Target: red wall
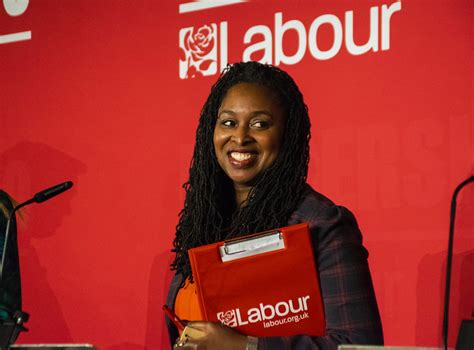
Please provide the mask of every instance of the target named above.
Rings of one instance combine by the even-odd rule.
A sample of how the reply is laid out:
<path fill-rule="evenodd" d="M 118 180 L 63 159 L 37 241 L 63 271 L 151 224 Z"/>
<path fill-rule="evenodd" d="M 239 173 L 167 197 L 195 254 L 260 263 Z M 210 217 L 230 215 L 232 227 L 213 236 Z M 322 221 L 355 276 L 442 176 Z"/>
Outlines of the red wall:
<path fill-rule="evenodd" d="M 418 1 L 273 1 L 255 0 L 217 8 L 180 13 L 177 1 L 4 0 L 0 7 L 0 186 L 22 201 L 44 188 L 69 179 L 76 183 L 72 191 L 41 205 L 31 205 L 19 230 L 25 310 L 31 313 L 30 332 L 22 335 L 21 342 L 91 342 L 106 350 L 165 348 L 166 340 L 161 308 L 169 279 L 170 247 L 184 195 L 181 185 L 186 179 L 199 112 L 222 63 L 242 60 L 248 47 L 265 40 L 266 50 L 255 52 L 250 58 L 276 62 L 281 47 L 286 56 L 302 55 L 289 64 L 279 64 L 295 78 L 305 96 L 313 123 L 312 152 L 309 181 L 316 189 L 354 211 L 363 231 L 388 345 L 441 345 L 442 302 L 450 195 L 456 184 L 474 172 L 473 62 L 472 0 Z M 461 319 L 469 317 L 474 307 L 474 235 L 474 190 L 472 186 L 459 195 L 451 307 L 451 333 L 453 342 Z M 201 68 L 210 75 L 180 78 L 179 61 L 186 67 L 191 51 L 181 50 L 188 31 L 207 25 L 215 31 L 214 45 Z M 370 50 L 358 55 L 347 45 L 352 10 L 354 42 L 362 46 L 372 34 Z M 254 35 L 248 43 L 243 42 L 248 30 L 267 33 Z M 277 34 L 286 26 L 296 26 L 282 35 Z M 381 15 L 395 9 L 389 21 Z M 370 31 L 371 7 L 374 27 Z"/>

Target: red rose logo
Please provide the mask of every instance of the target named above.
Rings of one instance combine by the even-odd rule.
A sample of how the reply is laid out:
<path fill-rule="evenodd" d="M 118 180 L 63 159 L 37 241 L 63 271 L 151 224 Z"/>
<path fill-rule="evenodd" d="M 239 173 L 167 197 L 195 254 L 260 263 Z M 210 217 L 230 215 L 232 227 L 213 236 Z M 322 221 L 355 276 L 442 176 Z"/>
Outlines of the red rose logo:
<path fill-rule="evenodd" d="M 212 26 L 204 25 L 196 31 L 193 28 L 186 32 L 182 43 L 187 63 L 186 76 L 191 78 L 201 74 L 209 69 L 213 63 L 217 64 L 216 58 L 213 52 L 216 45 L 215 30 Z"/>
<path fill-rule="evenodd" d="M 188 32 L 184 39 L 184 43 L 186 50 L 190 52 L 192 56 L 193 60 L 197 61 L 201 60 L 213 50 L 215 43 L 213 33 L 213 29 L 206 25 L 205 25 L 198 29 L 196 33 Z"/>
<path fill-rule="evenodd" d="M 232 327 L 236 326 L 235 311 L 233 310 L 231 311 L 223 312 L 219 312 L 217 316 L 218 320 L 225 325 Z"/>

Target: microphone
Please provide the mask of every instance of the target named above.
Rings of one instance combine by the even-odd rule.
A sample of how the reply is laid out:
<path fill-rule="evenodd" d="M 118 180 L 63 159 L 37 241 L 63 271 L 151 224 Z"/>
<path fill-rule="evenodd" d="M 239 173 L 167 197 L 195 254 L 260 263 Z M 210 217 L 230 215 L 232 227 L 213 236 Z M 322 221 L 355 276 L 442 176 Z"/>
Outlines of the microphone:
<path fill-rule="evenodd" d="M 49 188 L 35 194 L 33 198 L 36 203 L 41 203 L 64 192 L 69 189 L 74 185 L 71 181 L 68 181 Z"/>
<path fill-rule="evenodd" d="M 34 202 L 41 203 L 64 192 L 69 189 L 73 186 L 73 181 L 68 181 L 49 188 L 39 192 L 32 198 L 25 202 L 15 207 L 10 214 L 7 223 L 6 227 L 5 236 L 0 263 L 0 287 L 4 278 L 3 273 L 5 264 L 5 260 L 9 235 L 11 221 L 17 211 L 21 208 Z"/>

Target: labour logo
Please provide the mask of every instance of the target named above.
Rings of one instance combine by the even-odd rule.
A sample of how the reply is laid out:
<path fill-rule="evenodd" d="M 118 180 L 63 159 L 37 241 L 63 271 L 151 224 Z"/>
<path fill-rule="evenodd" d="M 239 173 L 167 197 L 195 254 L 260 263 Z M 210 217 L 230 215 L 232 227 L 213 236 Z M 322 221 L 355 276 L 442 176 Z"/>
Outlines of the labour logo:
<path fill-rule="evenodd" d="M 214 23 L 202 26 L 197 29 L 190 27 L 181 29 L 179 35 L 179 45 L 182 52 L 181 58 L 179 62 L 179 75 L 181 79 L 192 78 L 199 76 L 207 76 L 216 74 L 219 68 L 222 70 L 227 64 L 227 22 L 222 22 L 219 26 Z"/>
<path fill-rule="evenodd" d="M 223 312 L 219 312 L 217 315 L 218 320 L 223 324 L 230 327 L 235 327 L 238 325 L 236 315 L 235 310 L 229 310 L 231 311 Z"/>

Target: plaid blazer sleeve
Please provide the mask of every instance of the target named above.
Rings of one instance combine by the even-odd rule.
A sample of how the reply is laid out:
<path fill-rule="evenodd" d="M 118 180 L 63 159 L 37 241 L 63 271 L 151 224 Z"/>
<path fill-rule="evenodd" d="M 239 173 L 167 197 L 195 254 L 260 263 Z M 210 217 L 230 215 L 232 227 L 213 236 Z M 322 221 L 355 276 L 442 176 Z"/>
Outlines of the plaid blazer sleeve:
<path fill-rule="evenodd" d="M 326 324 L 326 336 L 314 337 L 306 335 L 300 335 L 288 337 L 259 337 L 258 350 L 288 350 L 337 349 L 338 344 L 383 344 L 383 335 L 381 323 L 367 260 L 369 254 L 362 244 L 362 237 L 354 216 L 346 208 L 334 205 L 331 201 L 311 189 L 309 194 L 292 217 L 289 224 L 294 224 L 300 222 L 309 222 L 320 281 L 321 291 L 325 310 Z"/>

